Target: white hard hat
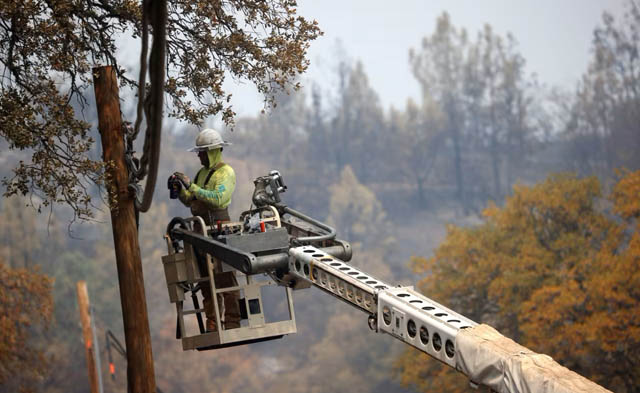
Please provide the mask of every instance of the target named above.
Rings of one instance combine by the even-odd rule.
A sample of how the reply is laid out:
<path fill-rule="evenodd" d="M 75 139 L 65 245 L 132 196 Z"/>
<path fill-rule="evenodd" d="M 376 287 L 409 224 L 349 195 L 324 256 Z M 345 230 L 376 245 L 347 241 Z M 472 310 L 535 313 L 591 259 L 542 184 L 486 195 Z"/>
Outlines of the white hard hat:
<path fill-rule="evenodd" d="M 196 152 L 212 150 L 218 148 L 225 146 L 231 145 L 231 143 L 224 141 L 221 136 L 219 132 L 213 129 L 206 129 L 201 131 L 196 138 L 196 142 L 195 146 L 187 150 L 191 152 Z"/>

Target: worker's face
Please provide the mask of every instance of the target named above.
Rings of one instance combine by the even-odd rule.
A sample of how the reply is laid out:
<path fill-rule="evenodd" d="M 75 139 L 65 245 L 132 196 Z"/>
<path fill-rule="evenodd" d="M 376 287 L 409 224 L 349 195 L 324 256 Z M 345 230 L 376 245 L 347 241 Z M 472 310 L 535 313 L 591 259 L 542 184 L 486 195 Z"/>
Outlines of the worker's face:
<path fill-rule="evenodd" d="M 208 167 L 209 161 L 207 151 L 199 151 L 198 154 L 199 160 L 200 158 L 201 165 Z"/>

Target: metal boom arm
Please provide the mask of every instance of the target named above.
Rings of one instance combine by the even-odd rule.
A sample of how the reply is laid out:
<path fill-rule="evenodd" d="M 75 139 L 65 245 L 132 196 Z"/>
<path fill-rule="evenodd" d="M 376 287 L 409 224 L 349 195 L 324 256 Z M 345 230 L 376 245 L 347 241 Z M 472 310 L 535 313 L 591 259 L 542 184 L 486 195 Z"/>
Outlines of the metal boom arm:
<path fill-rule="evenodd" d="M 507 393 L 522 392 L 610 392 L 601 386 L 560 365 L 547 355 L 538 354 L 503 336 L 488 325 L 480 325 L 417 292 L 411 287 L 394 287 L 312 246 L 290 248 L 290 273 L 362 311 L 369 313 L 369 327 L 376 332 L 388 334 L 454 368 L 468 377 L 472 386 L 484 385 L 495 391 Z"/>

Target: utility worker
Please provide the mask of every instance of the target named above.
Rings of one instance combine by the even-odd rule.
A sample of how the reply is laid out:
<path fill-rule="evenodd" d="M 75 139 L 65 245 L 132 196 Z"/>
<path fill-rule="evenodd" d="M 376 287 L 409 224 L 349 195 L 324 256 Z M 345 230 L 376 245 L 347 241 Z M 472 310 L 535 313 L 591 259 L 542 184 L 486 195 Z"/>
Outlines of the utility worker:
<path fill-rule="evenodd" d="M 173 174 L 183 185 L 178 197 L 182 203 L 190 208 L 193 215 L 202 217 L 207 226 L 230 221 L 228 209 L 236 183 L 235 173 L 231 166 L 222 161 L 222 155 L 223 147 L 231 144 L 222 139 L 219 133 L 213 129 L 205 129 L 197 136 L 195 146 L 189 150 L 198 154 L 202 167 L 198 172 L 193 182 L 183 173 L 177 172 Z M 218 295 L 219 310 L 225 329 L 231 329 L 240 327 L 239 293 L 235 291 Z M 205 313 L 207 318 L 206 331 L 217 331 L 215 312 L 209 281 L 201 282 Z M 238 285 L 234 272 L 222 272 L 219 261 L 214 261 L 214 281 L 217 288 L 224 288 Z M 207 276 L 208 272 L 205 255 L 196 251 L 200 270 L 203 276 Z"/>

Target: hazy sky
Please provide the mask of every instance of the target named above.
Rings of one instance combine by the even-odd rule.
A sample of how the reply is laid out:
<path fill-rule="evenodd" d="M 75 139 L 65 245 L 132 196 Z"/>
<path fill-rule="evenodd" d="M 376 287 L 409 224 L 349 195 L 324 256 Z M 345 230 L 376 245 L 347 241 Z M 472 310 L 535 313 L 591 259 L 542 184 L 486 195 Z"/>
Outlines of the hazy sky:
<path fill-rule="evenodd" d="M 510 31 L 518 41 L 520 50 L 527 62 L 527 73 L 538 73 L 538 80 L 546 84 L 572 87 L 585 70 L 590 57 L 590 45 L 594 27 L 600 23 L 602 12 L 606 10 L 619 17 L 625 9 L 626 0 L 408 0 L 386 1 L 372 0 L 299 0 L 299 13 L 318 21 L 325 35 L 312 43 L 309 55 L 311 63 L 303 84 L 309 85 L 311 79 L 328 91 L 336 81 L 335 74 L 337 56 L 336 43 L 340 39 L 343 50 L 349 60 L 361 60 L 372 85 L 379 95 L 384 108 L 392 106 L 403 108 L 408 97 L 419 98 L 419 88 L 409 70 L 408 55 L 409 48 L 418 48 L 422 38 L 434 31 L 436 18 L 446 9 L 455 27 L 465 27 L 473 38 L 486 22 L 491 24 L 497 34 L 504 35 Z M 260 98 L 247 85 L 234 89 L 235 108 L 239 115 L 253 115 L 262 107 Z"/>

